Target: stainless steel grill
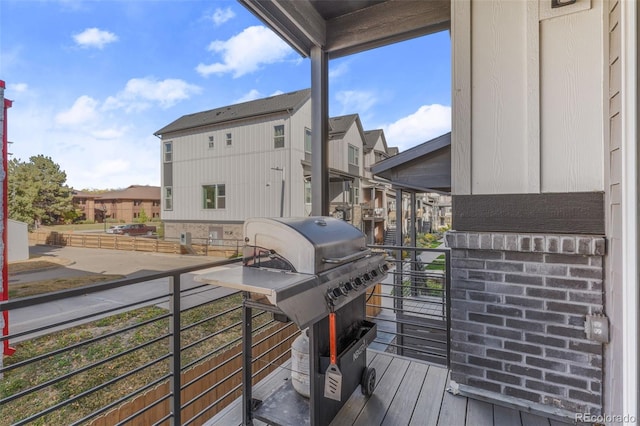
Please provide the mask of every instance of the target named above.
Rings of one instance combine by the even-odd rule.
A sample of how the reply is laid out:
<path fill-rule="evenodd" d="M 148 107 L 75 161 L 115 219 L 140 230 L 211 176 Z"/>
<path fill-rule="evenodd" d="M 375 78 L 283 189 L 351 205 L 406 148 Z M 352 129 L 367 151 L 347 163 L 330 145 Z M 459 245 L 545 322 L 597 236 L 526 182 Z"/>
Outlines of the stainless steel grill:
<path fill-rule="evenodd" d="M 310 217 L 311 218 L 249 219 L 245 224 L 244 267 L 219 272 L 204 276 L 207 282 L 234 288 L 248 292 L 253 300 L 265 300 L 278 309 L 301 328 L 305 328 L 329 314 L 331 308 L 337 310 L 364 294 L 367 289 L 384 278 L 389 268 L 382 254 L 373 254 L 366 247 L 364 234 L 348 223 L 334 218 Z"/>
<path fill-rule="evenodd" d="M 327 217 L 273 219 L 259 218 L 246 220 L 244 229 L 246 246 L 243 251 L 243 267 L 213 272 L 199 277 L 200 281 L 242 290 L 245 296 L 244 307 L 245 318 L 244 343 L 245 370 L 249 371 L 244 384 L 244 424 L 250 424 L 254 416 L 270 424 L 291 425 L 305 424 L 328 425 L 355 389 L 361 384 L 364 394 L 374 388 L 364 380 L 375 380 L 375 374 L 366 368 L 366 348 L 375 336 L 377 327 L 365 320 L 365 292 L 385 278 L 389 267 L 383 254 L 371 252 L 366 246 L 366 237 L 361 231 L 344 221 Z M 310 398 L 306 402 L 292 390 L 291 384 L 284 386 L 278 398 L 272 398 L 276 406 L 271 405 L 267 399 L 259 409 L 251 397 L 251 362 L 250 357 L 251 339 L 250 320 L 252 307 L 265 309 L 292 321 L 301 328 L 309 328 L 310 348 Z M 337 363 L 344 376 L 338 398 L 328 399 L 323 392 L 326 371 L 329 365 L 329 322 L 327 317 L 332 313 L 337 351 Z M 290 406 L 286 411 L 282 409 L 283 400 Z M 278 414 L 287 413 L 285 417 L 279 418 Z"/>

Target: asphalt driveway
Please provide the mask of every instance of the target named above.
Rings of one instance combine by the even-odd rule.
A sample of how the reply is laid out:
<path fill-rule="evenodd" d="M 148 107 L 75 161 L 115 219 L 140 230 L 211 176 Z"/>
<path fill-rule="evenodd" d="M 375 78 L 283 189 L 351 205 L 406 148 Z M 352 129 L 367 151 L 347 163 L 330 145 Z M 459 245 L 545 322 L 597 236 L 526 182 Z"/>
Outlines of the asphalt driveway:
<path fill-rule="evenodd" d="M 83 248 L 43 246 L 30 246 L 31 255 L 40 255 L 65 266 L 37 271 L 10 275 L 8 284 L 33 282 L 45 279 L 81 276 L 90 273 L 123 275 L 129 278 L 135 278 L 175 269 L 211 263 L 222 258 L 187 255 L 179 255 Z M 106 291 L 51 302 L 33 307 L 10 310 L 10 331 L 12 335 L 37 329 L 97 312 L 115 308 L 151 298 L 155 295 L 161 296 L 168 293 L 169 278 L 163 278 Z M 183 309 L 230 294 L 234 290 L 213 286 L 204 287 L 192 279 L 197 275 L 212 270 L 205 269 L 181 276 L 181 289 L 188 291 L 182 295 L 181 308 Z M 15 342 L 53 331 L 50 327 L 47 331 L 15 337 L 10 341 Z M 156 304 L 167 305 L 167 300 Z"/>

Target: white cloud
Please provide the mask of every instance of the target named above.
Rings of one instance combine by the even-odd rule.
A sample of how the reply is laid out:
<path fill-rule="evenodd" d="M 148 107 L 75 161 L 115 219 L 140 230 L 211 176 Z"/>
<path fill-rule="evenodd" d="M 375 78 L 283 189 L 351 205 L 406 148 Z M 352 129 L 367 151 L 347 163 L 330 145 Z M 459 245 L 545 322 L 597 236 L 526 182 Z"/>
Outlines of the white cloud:
<path fill-rule="evenodd" d="M 19 108 L 12 109 L 10 125 L 10 140 L 16 142 L 11 146 L 12 158 L 25 160 L 34 155 L 43 154 L 51 157 L 67 175 L 67 184 L 77 189 L 90 188 L 123 188 L 132 184 L 149 185 L 160 185 L 160 142 L 152 134 L 158 127 L 156 120 L 129 119 L 126 114 L 110 115 L 101 114 L 99 109 L 91 109 L 100 103 L 88 97 L 81 97 L 66 111 L 57 115 L 55 110 L 40 99 L 27 98 L 22 100 Z M 89 112 L 90 121 L 79 119 L 82 114 L 76 115 L 79 111 Z M 69 124 L 60 125 L 58 118 Z"/>
<path fill-rule="evenodd" d="M 116 129 L 118 128 L 106 128 L 104 129 L 100 129 L 91 131 L 91 134 L 94 138 L 102 140 L 111 140 L 119 138 L 126 134 L 126 128 Z"/>
<path fill-rule="evenodd" d="M 261 98 L 262 94 L 256 89 L 252 89 L 234 102 L 239 103 L 240 103 L 249 101 Z"/>
<path fill-rule="evenodd" d="M 130 161 L 122 159 L 108 159 L 106 160 L 100 161 L 95 165 L 94 170 L 96 174 L 103 176 L 107 176 L 110 174 L 116 174 L 120 173 L 125 172 L 130 169 L 131 165 Z"/>
<path fill-rule="evenodd" d="M 336 100 L 342 105 L 341 114 L 348 114 L 357 113 L 361 115 L 365 114 L 370 109 L 378 102 L 376 94 L 366 91 L 348 90 L 350 91 L 341 91 L 336 94 Z"/>
<path fill-rule="evenodd" d="M 13 92 L 19 93 L 23 93 L 27 91 L 29 89 L 28 84 L 24 83 L 15 83 L 13 84 L 9 84 L 7 85 L 7 89 Z"/>
<path fill-rule="evenodd" d="M 265 97 L 261 92 L 256 89 L 251 89 L 251 90 L 233 102 L 235 103 L 239 103 L 246 102 Z M 269 97 L 284 94 L 284 92 L 280 90 L 277 90 L 272 93 L 268 95 Z"/>
<path fill-rule="evenodd" d="M 214 41 L 209 45 L 208 50 L 221 55 L 222 61 L 207 65 L 200 63 L 195 70 L 203 76 L 214 74 L 220 75 L 232 72 L 234 78 L 257 71 L 265 64 L 270 64 L 284 61 L 293 51 L 290 47 L 270 30 L 262 26 L 251 26 L 226 41 Z"/>
<path fill-rule="evenodd" d="M 338 78 L 346 74 L 349 70 L 349 65 L 348 63 L 343 61 L 344 62 L 340 62 L 335 66 L 331 66 L 331 64 L 330 63 L 329 74 L 329 79 L 333 80 Z"/>
<path fill-rule="evenodd" d="M 95 47 L 93 48 L 103 49 L 105 45 L 117 41 L 118 37 L 113 33 L 106 31 L 101 30 L 97 28 L 89 28 L 78 34 L 72 35 L 77 45 L 84 48 L 88 48 Z"/>
<path fill-rule="evenodd" d="M 69 126 L 80 125 L 86 124 L 96 120 L 98 116 L 96 109 L 99 102 L 89 96 L 83 95 L 76 100 L 71 108 L 56 115 L 55 120 L 57 124 Z"/>
<path fill-rule="evenodd" d="M 218 26 L 226 22 L 235 17 L 235 14 L 231 8 L 227 7 L 226 9 L 222 9 L 218 8 L 216 9 L 211 17 L 211 19 L 216 26 Z"/>
<path fill-rule="evenodd" d="M 450 131 L 451 127 L 451 107 L 438 104 L 423 105 L 414 113 L 400 119 L 393 123 L 382 126 L 384 130 L 386 139 L 390 146 L 398 146 L 402 152 L 409 148 L 432 139 Z"/>
<path fill-rule="evenodd" d="M 128 112 L 135 111 L 142 111 L 156 104 L 165 109 L 170 107 L 183 100 L 190 98 L 192 95 L 201 93 L 202 89 L 195 85 L 190 84 L 181 79 L 167 79 L 160 81 L 150 78 L 135 78 L 128 81 L 124 89 L 116 95 L 108 97 L 103 106 L 104 110 L 109 110 L 123 108 Z"/>

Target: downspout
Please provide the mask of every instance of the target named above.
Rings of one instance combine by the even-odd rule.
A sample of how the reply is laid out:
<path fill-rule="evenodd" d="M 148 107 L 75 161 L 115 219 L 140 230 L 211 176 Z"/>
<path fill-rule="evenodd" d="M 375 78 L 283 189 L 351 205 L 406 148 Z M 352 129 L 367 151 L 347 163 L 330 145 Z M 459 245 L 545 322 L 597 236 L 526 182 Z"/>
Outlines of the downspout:
<path fill-rule="evenodd" d="M 285 164 L 289 164 L 289 167 L 283 166 L 283 173 L 281 193 L 282 200 L 284 200 L 285 192 L 285 180 L 291 182 L 292 182 L 291 172 L 293 168 L 291 158 L 292 160 L 292 152 L 293 146 L 291 126 L 292 127 L 293 109 L 288 109 L 289 117 L 289 124 L 288 128 L 289 138 L 289 145 L 287 162 Z M 292 217 L 292 185 L 290 182 L 289 186 L 288 191 L 288 217 Z M 284 201 L 282 201 L 281 212 L 281 218 L 284 213 Z M 290 176 L 286 180 L 286 175 L 287 171 L 289 172 Z M 304 137 L 303 139 L 303 156 L 304 154 Z"/>
<path fill-rule="evenodd" d="M 2 254 L 3 258 L 2 267 L 2 293 L 0 296 L 0 301 L 4 301 L 8 300 L 9 293 L 8 282 L 8 195 L 8 149 L 7 126 L 7 111 L 12 105 L 12 101 L 4 98 L 5 82 L 0 79 L 0 102 L 3 106 L 2 121 L 2 126 L 0 126 L 2 134 L 2 163 L 3 167 L 2 174 L 3 179 L 2 208 L 3 215 L 2 220 L 3 225 L 2 232 L 2 239 L 3 245 Z M 2 337 L 9 336 L 9 311 L 2 311 L 3 320 Z M 10 356 L 15 352 L 15 349 L 9 346 L 9 339 L 3 341 L 3 355 Z"/>

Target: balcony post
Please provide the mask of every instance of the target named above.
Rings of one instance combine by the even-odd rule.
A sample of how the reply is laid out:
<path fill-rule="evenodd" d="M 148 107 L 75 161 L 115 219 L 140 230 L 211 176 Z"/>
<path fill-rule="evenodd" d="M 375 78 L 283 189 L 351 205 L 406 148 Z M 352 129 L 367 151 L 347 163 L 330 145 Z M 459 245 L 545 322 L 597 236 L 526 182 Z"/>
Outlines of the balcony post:
<path fill-rule="evenodd" d="M 329 216 L 329 193 L 328 141 L 328 55 L 320 46 L 312 46 L 311 51 L 311 87 L 312 163 L 311 167 L 312 179 L 312 216 Z"/>
<path fill-rule="evenodd" d="M 180 322 L 180 274 L 169 276 L 170 304 L 171 319 L 169 325 L 170 337 L 169 341 L 171 354 L 171 370 L 170 389 L 171 393 L 170 404 L 170 408 L 173 415 L 171 419 L 171 425 L 182 425 L 181 416 L 181 367 Z"/>
<path fill-rule="evenodd" d="M 242 318 L 242 356 L 243 366 L 242 371 L 243 391 L 243 425 L 253 425 L 252 418 L 252 345 L 252 308 L 243 301 Z M 247 296 L 245 293 L 245 300 Z"/>

